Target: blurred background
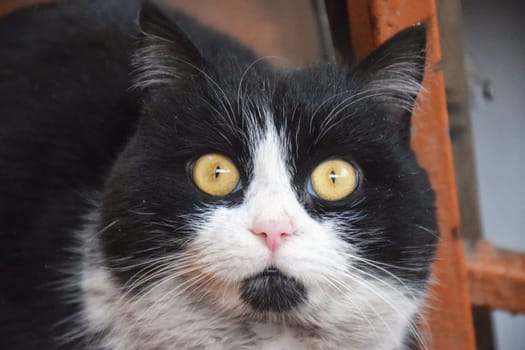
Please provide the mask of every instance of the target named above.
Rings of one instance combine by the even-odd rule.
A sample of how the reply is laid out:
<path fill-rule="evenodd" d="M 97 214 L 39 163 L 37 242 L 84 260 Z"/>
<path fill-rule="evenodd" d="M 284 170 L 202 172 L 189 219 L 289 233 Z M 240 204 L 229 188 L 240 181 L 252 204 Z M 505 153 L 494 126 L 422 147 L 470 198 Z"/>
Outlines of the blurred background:
<path fill-rule="evenodd" d="M 464 241 L 467 259 L 473 255 L 478 241 L 483 237 L 499 247 L 525 253 L 525 93 L 525 0 L 436 0 L 443 58 L 442 67 L 444 71 L 450 121 L 450 131 L 455 161 L 455 168 L 462 222 L 460 233 Z M 278 56 L 271 62 L 284 67 L 303 66 L 321 59 L 354 62 L 353 48 L 349 21 L 360 20 L 360 14 L 348 13 L 346 3 L 364 1 L 310 0 L 165 0 L 213 27 L 229 33 L 253 48 L 261 55 Z M 481 307 L 473 307 L 477 331 L 478 349 L 519 350 L 525 349 L 525 316 Z M 45 0 L 0 0 L 0 15 L 4 15 L 20 7 L 36 2 L 50 2 Z M 525 282 L 525 272 L 519 276 Z M 370 0 L 368 4 L 376 4 L 376 0 Z M 519 297 L 525 300 L 525 293 Z"/>
<path fill-rule="evenodd" d="M 525 1 L 513 0 L 462 0 L 462 22 L 465 65 L 468 78 L 470 107 L 478 190 L 481 225 L 484 236 L 498 246 L 525 252 L 525 52 Z M 492 311 L 497 349 L 525 349 L 525 315 L 513 315 L 503 311 Z"/>

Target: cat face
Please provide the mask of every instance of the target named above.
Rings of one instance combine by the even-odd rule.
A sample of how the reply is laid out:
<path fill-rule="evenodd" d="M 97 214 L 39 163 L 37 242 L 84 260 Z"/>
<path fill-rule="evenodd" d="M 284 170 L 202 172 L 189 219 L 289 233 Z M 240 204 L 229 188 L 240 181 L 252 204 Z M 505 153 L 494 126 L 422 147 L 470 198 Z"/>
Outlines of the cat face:
<path fill-rule="evenodd" d="M 380 341 L 399 343 L 423 296 L 437 238 L 433 194 L 426 174 L 418 164 L 409 144 L 409 118 L 424 70 L 425 28 L 413 27 L 395 36 L 351 71 L 328 64 L 292 71 L 277 71 L 260 61 L 243 61 L 229 56 L 205 57 L 170 20 L 152 7 L 142 11 L 141 24 L 145 34 L 137 55 L 138 83 L 145 91 L 143 117 L 135 135 L 115 165 L 104 194 L 100 240 L 106 266 L 121 289 L 135 298 L 150 299 L 156 309 L 155 320 L 166 323 L 179 301 L 213 310 L 225 318 L 282 323 L 314 331 L 352 333 L 364 346 L 372 331 Z"/>

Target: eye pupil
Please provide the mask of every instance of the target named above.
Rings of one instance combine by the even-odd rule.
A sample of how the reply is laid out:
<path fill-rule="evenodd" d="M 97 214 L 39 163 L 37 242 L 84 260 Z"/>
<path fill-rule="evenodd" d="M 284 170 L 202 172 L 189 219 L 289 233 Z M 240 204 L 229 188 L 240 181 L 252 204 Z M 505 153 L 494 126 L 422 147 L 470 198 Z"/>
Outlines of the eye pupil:
<path fill-rule="evenodd" d="M 222 171 L 221 172 L 222 168 L 221 170 L 220 166 L 216 166 L 215 173 L 215 178 L 218 178 Z"/>
<path fill-rule="evenodd" d="M 331 180 L 333 184 L 335 184 L 337 176 L 336 175 L 334 171 L 332 170 L 330 173 L 330 180 Z"/>

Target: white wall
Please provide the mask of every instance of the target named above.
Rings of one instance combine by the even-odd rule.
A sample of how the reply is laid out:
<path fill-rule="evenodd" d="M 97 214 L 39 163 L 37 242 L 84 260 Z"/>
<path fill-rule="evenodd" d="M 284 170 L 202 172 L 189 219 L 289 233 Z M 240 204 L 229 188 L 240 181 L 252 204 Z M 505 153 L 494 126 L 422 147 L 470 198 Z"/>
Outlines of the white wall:
<path fill-rule="evenodd" d="M 472 117 L 482 220 L 485 236 L 501 247 L 525 251 L 525 1 L 463 0 L 463 36 L 467 61 L 469 66 L 472 95 Z M 493 316 L 496 332 L 496 339 L 499 350 L 525 350 L 525 315 L 514 316 L 503 311 L 494 311 Z M 480 85 L 476 81 L 480 78 L 490 80 L 494 95 L 493 100 L 484 99 Z"/>

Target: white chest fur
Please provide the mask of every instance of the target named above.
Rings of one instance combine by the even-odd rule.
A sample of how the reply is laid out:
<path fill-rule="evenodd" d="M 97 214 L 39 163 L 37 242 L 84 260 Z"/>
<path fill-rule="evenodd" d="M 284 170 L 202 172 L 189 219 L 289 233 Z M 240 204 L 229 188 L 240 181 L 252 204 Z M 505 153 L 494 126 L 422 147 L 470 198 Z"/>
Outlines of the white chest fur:
<path fill-rule="evenodd" d="M 253 350 L 305 350 L 308 346 L 306 340 L 297 338 L 290 330 L 272 324 L 254 324 L 251 328 L 257 336 L 258 340 L 258 344 L 254 346 Z"/>

